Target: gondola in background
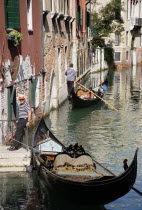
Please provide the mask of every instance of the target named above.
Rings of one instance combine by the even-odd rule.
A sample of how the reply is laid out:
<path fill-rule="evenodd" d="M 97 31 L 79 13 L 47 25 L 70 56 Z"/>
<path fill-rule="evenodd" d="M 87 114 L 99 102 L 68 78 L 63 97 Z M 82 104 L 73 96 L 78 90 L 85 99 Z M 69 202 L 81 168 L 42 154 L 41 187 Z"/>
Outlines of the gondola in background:
<path fill-rule="evenodd" d="M 72 94 L 69 98 L 69 100 L 72 105 L 72 108 L 82 108 L 91 106 L 97 104 L 102 101 L 101 99 L 103 98 L 107 90 L 108 86 L 108 79 L 106 79 L 103 83 L 98 86 L 94 88 L 90 87 L 92 88 L 89 89 L 82 85 L 78 82 L 76 82 L 77 88 L 77 89 L 75 92 L 74 90 Z"/>

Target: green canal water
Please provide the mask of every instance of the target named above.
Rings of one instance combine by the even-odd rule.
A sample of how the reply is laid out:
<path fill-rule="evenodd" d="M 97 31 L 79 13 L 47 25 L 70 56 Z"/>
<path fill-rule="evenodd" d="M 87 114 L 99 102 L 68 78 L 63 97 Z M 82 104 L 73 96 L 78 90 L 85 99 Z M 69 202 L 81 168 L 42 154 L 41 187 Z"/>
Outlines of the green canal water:
<path fill-rule="evenodd" d="M 68 100 L 57 110 L 52 111 L 46 121 L 46 122 L 56 137 L 66 145 L 77 143 L 81 144 L 93 157 L 95 159 L 116 174 L 123 173 L 123 160 L 127 157 L 129 165 L 133 158 L 136 148 L 139 147 L 138 160 L 138 165 L 137 178 L 134 187 L 142 191 L 142 97 L 141 99 L 142 91 L 142 68 L 134 68 L 120 72 L 108 72 L 109 83 L 109 87 L 104 98 L 107 102 L 117 109 L 118 111 L 112 109 L 102 101 L 101 105 L 80 109 L 72 110 L 71 105 Z M 22 209 L 61 210 L 61 209 L 68 210 L 89 210 L 98 209 L 94 206 L 89 206 L 91 205 L 84 206 L 71 203 L 67 203 L 63 200 L 59 205 L 56 200 L 51 198 L 44 184 L 35 172 L 33 173 L 0 173 L 0 209 L 8 210 L 11 209 L 18 210 Z M 113 209 L 118 210 L 124 209 L 135 210 L 142 210 L 142 197 L 132 190 L 128 194 L 113 202 L 105 205 L 105 208 L 109 210 Z M 86 81 L 86 85 L 92 84 L 96 83 L 96 78 L 100 78 L 100 76 L 94 74 Z"/>

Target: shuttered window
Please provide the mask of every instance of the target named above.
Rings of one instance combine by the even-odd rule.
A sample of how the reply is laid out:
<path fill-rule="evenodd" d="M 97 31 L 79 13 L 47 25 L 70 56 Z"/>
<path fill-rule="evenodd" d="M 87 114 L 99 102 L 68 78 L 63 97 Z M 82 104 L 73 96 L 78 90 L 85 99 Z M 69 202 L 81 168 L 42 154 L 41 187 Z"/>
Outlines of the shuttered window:
<path fill-rule="evenodd" d="M 120 61 L 121 57 L 121 52 L 115 52 L 114 60 L 116 61 Z"/>
<path fill-rule="evenodd" d="M 9 121 L 14 120 L 15 120 L 16 116 L 17 113 L 15 112 L 17 111 L 16 108 L 17 108 L 16 105 L 16 87 L 14 86 L 10 86 L 12 87 L 8 87 L 8 119 Z"/>
<path fill-rule="evenodd" d="M 91 16 L 90 12 L 87 12 L 86 15 L 86 23 L 87 27 L 90 27 L 91 25 Z"/>
<path fill-rule="evenodd" d="M 78 5 L 77 7 L 76 14 L 76 22 L 77 26 L 82 25 L 82 20 L 83 16 L 82 18 L 83 12 L 82 8 Z"/>
<path fill-rule="evenodd" d="M 20 28 L 20 12 L 19 8 L 20 0 L 5 0 L 5 12 L 6 24 L 6 28 L 12 28 L 16 29 Z"/>
<path fill-rule="evenodd" d="M 38 79 L 36 76 L 34 80 L 33 77 L 30 81 L 30 103 L 31 107 L 35 108 L 33 107 L 35 107 L 35 102 L 36 92 L 36 88 Z"/>

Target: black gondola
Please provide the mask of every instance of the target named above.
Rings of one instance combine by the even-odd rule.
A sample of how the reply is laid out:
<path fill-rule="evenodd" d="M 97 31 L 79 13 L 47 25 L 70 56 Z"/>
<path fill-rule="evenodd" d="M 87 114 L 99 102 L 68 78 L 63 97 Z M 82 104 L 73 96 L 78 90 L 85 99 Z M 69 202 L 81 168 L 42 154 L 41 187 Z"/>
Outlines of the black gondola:
<path fill-rule="evenodd" d="M 52 166 L 55 162 L 58 156 L 59 158 L 61 154 L 66 154 L 67 149 L 52 133 L 48 128 L 43 118 L 42 118 L 39 124 L 35 133 L 33 145 L 34 147 L 33 154 L 33 158 L 35 162 L 35 165 L 40 175 L 43 179 L 48 188 L 52 189 L 58 198 L 61 197 L 65 199 L 69 199 L 76 202 L 86 203 L 98 205 L 104 205 L 117 199 L 123 196 L 129 192 L 133 186 L 135 182 L 137 173 L 137 149 L 132 162 L 126 171 L 117 176 L 112 176 L 106 175 L 99 177 L 94 177 L 86 174 L 82 176 L 79 172 L 71 176 L 67 174 L 61 173 L 54 172 Z"/>
<path fill-rule="evenodd" d="M 80 89 L 82 90 L 79 89 L 70 96 L 72 97 L 69 97 L 69 101 L 71 102 L 73 108 L 82 108 L 91 106 L 99 103 L 103 97 L 106 92 L 108 85 L 108 80 L 106 79 L 101 85 L 93 89 L 88 90 L 84 90 Z M 80 97 L 79 93 L 82 91 L 83 91 L 82 95 Z M 94 95 L 93 96 L 93 91 L 96 94 Z M 85 96 L 87 97 L 84 97 Z M 100 97 L 97 97 L 98 96 Z"/>

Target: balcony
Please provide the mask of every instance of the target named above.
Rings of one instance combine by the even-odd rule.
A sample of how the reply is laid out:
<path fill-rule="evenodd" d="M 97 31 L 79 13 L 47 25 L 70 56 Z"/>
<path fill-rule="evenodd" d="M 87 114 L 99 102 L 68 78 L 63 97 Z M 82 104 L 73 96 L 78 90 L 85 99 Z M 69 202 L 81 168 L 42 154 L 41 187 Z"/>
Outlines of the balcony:
<path fill-rule="evenodd" d="M 142 18 L 131 18 L 131 25 L 134 27 L 138 27 L 136 26 L 141 27 L 142 25 Z"/>

